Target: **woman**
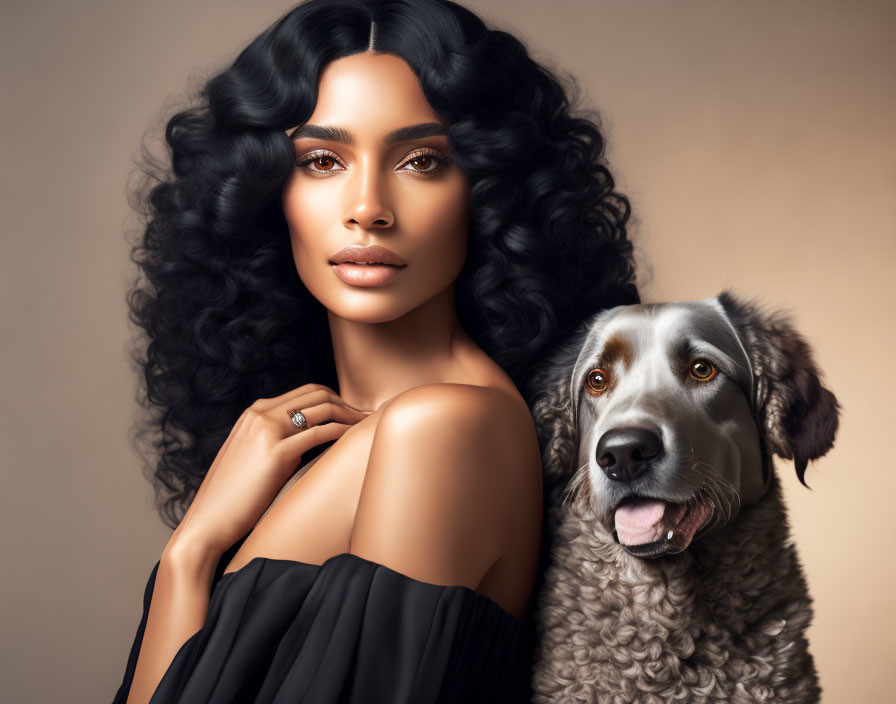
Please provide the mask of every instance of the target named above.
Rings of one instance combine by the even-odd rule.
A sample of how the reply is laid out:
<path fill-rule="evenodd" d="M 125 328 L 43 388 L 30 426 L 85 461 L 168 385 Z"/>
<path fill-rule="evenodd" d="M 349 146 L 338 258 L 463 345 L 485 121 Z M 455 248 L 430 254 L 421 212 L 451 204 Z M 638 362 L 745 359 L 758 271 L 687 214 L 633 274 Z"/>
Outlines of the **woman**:
<path fill-rule="evenodd" d="M 529 614 L 539 558 L 542 514 L 539 447 L 524 393 L 531 369 L 552 343 L 597 309 L 637 299 L 625 226 L 630 209 L 601 161 L 603 142 L 593 122 L 571 116 L 563 88 L 510 34 L 488 30 L 477 17 L 453 3 L 435 0 L 308 0 L 267 29 L 202 90 L 200 105 L 173 116 L 166 131 L 173 165 L 148 194 L 147 232 L 133 255 L 147 277 L 129 295 L 133 318 L 148 334 L 144 372 L 150 414 L 143 429 L 161 455 L 154 476 L 163 514 L 175 530 L 147 584 L 143 615 L 116 701 L 479 701 L 528 701 Z"/>

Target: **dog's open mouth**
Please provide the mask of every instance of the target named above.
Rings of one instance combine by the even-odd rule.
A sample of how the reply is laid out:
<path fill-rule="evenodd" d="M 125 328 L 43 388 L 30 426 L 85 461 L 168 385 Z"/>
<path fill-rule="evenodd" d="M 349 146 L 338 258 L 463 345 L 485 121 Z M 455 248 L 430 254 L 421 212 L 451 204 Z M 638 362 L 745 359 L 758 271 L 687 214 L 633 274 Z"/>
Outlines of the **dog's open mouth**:
<path fill-rule="evenodd" d="M 686 549 L 700 530 L 708 524 L 713 515 L 713 504 L 704 496 L 698 496 L 686 502 L 676 503 L 654 499 L 630 497 L 622 501 L 615 511 L 615 527 L 614 536 L 627 552 L 638 557 L 655 557 L 665 554 L 679 553 Z"/>

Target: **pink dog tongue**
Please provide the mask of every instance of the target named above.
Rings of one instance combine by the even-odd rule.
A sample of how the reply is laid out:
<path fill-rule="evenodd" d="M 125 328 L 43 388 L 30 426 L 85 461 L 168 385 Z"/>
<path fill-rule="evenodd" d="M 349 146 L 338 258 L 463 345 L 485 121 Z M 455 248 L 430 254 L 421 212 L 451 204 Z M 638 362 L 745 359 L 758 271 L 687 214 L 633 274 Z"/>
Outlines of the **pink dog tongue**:
<path fill-rule="evenodd" d="M 663 540 L 667 540 L 669 553 L 680 552 L 687 548 L 696 533 L 712 516 L 712 506 L 704 500 L 691 502 L 690 511 L 685 503 L 669 503 L 652 499 L 635 499 L 622 504 L 615 512 L 615 528 L 619 542 L 629 546 L 644 545 Z"/>
<path fill-rule="evenodd" d="M 619 541 L 626 545 L 636 545 L 650 543 L 660 539 L 662 532 L 662 521 L 666 506 L 665 502 L 655 500 L 639 499 L 620 506 L 615 513 L 615 527 Z"/>

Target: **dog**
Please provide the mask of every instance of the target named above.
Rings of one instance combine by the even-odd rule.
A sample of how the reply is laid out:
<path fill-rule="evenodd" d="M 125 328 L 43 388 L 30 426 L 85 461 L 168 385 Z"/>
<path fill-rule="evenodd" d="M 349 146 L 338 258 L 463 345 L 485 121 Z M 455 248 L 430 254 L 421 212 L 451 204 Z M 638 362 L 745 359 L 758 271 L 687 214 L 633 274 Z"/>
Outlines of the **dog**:
<path fill-rule="evenodd" d="M 598 313 L 560 345 L 535 374 L 533 412 L 544 457 L 546 530 L 534 610 L 537 637 L 532 672 L 533 702 L 605 702 L 614 704 L 676 702 L 818 702 L 821 690 L 805 634 L 813 613 L 806 582 L 789 530 L 772 456 L 792 459 L 802 484 L 808 462 L 822 456 L 833 446 L 840 408 L 834 395 L 821 384 L 811 350 L 784 312 L 769 313 L 726 290 L 714 298 L 696 301 L 620 306 Z"/>

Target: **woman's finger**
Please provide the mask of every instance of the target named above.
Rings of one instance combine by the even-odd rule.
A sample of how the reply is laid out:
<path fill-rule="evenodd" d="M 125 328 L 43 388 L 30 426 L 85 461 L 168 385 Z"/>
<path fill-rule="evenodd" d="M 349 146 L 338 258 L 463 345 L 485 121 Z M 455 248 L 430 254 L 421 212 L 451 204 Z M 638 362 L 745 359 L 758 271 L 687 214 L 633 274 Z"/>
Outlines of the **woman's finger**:
<path fill-rule="evenodd" d="M 276 445 L 275 451 L 283 462 L 288 462 L 293 467 L 300 461 L 303 454 L 315 446 L 341 437 L 353 425 L 335 422 L 331 422 L 311 427 L 303 431 L 296 433 L 285 438 Z"/>

